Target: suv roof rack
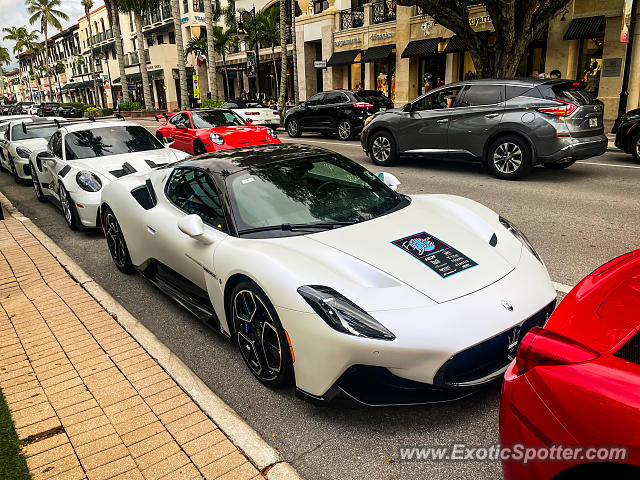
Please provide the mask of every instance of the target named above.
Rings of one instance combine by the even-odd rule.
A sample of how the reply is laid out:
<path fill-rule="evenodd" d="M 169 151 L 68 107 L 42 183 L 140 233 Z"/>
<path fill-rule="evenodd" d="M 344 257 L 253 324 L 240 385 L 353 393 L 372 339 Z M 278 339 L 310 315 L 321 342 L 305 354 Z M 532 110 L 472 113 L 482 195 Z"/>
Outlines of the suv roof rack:
<path fill-rule="evenodd" d="M 66 126 L 80 123 L 93 122 L 107 120 L 113 120 L 115 119 L 124 121 L 126 120 L 122 115 L 118 114 L 114 114 L 113 116 L 105 117 L 100 117 L 96 118 L 91 116 L 87 118 L 72 120 L 62 119 L 64 120 L 57 119 L 40 121 L 28 122 L 29 123 L 22 122 L 22 131 L 26 134 L 28 128 L 33 126 L 40 127 L 46 125 L 53 125 L 55 124 L 57 128 L 61 128 L 62 125 Z"/>

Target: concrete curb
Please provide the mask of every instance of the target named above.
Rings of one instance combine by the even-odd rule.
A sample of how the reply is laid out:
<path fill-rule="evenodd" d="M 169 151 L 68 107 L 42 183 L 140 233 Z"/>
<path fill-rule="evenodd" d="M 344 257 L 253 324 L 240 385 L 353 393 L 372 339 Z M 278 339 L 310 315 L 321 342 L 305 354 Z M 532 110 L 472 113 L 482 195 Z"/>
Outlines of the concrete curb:
<path fill-rule="evenodd" d="M 242 451 L 253 464 L 262 472 L 269 468 L 265 476 L 269 480 L 305 480 L 291 465 L 284 461 L 282 454 L 273 448 L 230 407 L 219 397 L 187 366 L 149 330 L 134 317 L 105 290 L 98 284 L 51 239 L 28 218 L 22 215 L 0 191 L 0 204 L 9 215 L 21 222 L 60 263 L 66 270 L 105 310 L 117 320 L 127 331 L 159 364 L 211 419 L 238 449 Z"/>

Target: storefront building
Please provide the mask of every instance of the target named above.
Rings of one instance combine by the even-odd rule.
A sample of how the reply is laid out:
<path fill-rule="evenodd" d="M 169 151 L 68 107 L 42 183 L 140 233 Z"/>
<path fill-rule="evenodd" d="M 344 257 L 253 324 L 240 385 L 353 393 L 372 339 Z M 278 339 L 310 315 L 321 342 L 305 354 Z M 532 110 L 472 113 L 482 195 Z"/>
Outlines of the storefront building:
<path fill-rule="evenodd" d="M 357 0 L 313 1 L 299 0 L 302 15 L 297 18 L 296 26 L 300 96 L 304 100 L 318 91 L 339 88 L 360 88 L 381 90 L 399 106 L 440 85 L 475 77 L 474 64 L 461 39 L 415 7 L 398 7 L 393 0 L 375 0 L 361 5 Z M 624 0 L 601 2 L 594 0 L 576 0 L 551 20 L 548 27 L 533 43 L 519 66 L 516 76 L 531 77 L 559 70 L 563 78 L 585 81 L 590 92 L 605 103 L 605 119 L 615 119 L 624 68 L 625 44 L 620 42 Z M 483 6 L 470 8 L 469 22 L 490 46 L 495 40 L 491 18 Z M 628 109 L 638 107 L 640 90 L 640 39 L 634 52 Z"/>

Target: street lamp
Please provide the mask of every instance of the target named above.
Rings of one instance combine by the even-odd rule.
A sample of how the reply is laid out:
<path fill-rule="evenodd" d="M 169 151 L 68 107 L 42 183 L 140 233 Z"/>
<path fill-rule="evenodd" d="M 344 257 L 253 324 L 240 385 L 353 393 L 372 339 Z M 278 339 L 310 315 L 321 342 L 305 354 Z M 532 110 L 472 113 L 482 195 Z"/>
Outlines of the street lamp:
<path fill-rule="evenodd" d="M 237 32 L 236 34 L 239 40 L 248 43 L 247 38 L 247 33 L 244 26 L 253 23 L 254 43 L 256 58 L 256 70 L 256 90 L 259 101 L 260 91 L 260 67 L 259 51 L 258 32 L 256 18 L 256 14 L 255 3 L 251 10 L 244 10 L 237 22 Z"/>
<path fill-rule="evenodd" d="M 105 61 L 107 68 L 107 72 L 109 80 L 109 85 L 111 93 L 112 101 L 112 108 L 115 109 L 116 107 L 116 102 L 113 85 L 112 80 L 110 73 L 108 53 L 106 55 L 103 51 L 99 51 L 98 57 L 101 61 Z M 124 80 L 121 80 L 121 84 L 124 88 Z"/>

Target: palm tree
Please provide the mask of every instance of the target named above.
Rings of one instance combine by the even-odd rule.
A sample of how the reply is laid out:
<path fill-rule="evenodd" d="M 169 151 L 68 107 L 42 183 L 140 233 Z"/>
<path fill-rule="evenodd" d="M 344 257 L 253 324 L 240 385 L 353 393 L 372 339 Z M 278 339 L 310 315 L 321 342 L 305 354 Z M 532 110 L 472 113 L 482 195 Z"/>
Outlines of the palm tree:
<path fill-rule="evenodd" d="M 68 15 L 64 12 L 58 9 L 61 5 L 61 0 L 26 0 L 25 4 L 30 15 L 29 22 L 32 25 L 38 21 L 40 22 L 40 31 L 44 37 L 45 65 L 47 69 L 46 75 L 48 80 L 50 99 L 53 100 L 53 90 L 50 75 L 48 41 L 48 26 L 50 25 L 60 31 L 62 28 L 60 20 L 68 20 Z"/>
<path fill-rule="evenodd" d="M 231 90 L 230 89 L 229 79 L 226 61 L 226 54 L 229 53 L 230 48 L 236 43 L 236 29 L 233 27 L 223 30 L 221 26 L 214 26 L 212 33 L 213 37 L 214 52 L 218 54 L 222 57 L 226 84 L 226 96 L 225 100 L 231 100 L 230 95 Z"/>
<path fill-rule="evenodd" d="M 256 17 L 258 36 L 258 42 L 271 47 L 273 65 L 275 78 L 276 90 L 276 96 L 278 96 L 278 75 L 275 54 L 275 46 L 280 45 L 280 37 L 279 26 L 280 10 L 280 6 L 275 6 L 265 11 L 257 12 Z"/>
<path fill-rule="evenodd" d="M 99 94 L 97 83 L 97 79 L 95 75 L 95 61 L 93 55 L 93 51 L 92 44 L 93 34 L 91 22 L 91 16 L 90 12 L 94 5 L 92 0 L 81 0 L 81 3 L 84 9 L 88 24 L 88 36 L 87 43 L 90 49 L 90 73 L 93 80 L 93 91 L 97 106 L 100 104 L 98 100 Z"/>
<path fill-rule="evenodd" d="M 299 103 L 298 72 L 297 57 L 296 33 L 295 26 L 296 8 L 297 4 L 296 0 L 291 0 L 291 21 L 292 43 L 292 52 L 293 74 L 293 83 L 292 81 L 294 92 L 294 101 L 296 105 Z"/>
<path fill-rule="evenodd" d="M 109 15 L 110 23 L 114 37 L 116 46 L 116 54 L 120 79 L 120 83 L 122 88 L 123 99 L 124 99 L 125 90 L 129 101 L 134 101 L 133 93 L 126 88 L 126 77 L 125 70 L 123 45 L 120 27 L 119 12 L 116 4 L 111 0 L 104 0 L 104 3 Z"/>
<path fill-rule="evenodd" d="M 10 63 L 11 61 L 11 57 L 9 52 L 7 48 L 5 47 L 1 47 L 0 45 L 0 65 L 6 65 Z"/>
<path fill-rule="evenodd" d="M 217 76 L 213 33 L 214 23 L 218 21 L 220 17 L 220 0 L 205 0 L 201 0 L 204 2 L 205 18 L 207 50 L 208 54 L 207 57 L 208 87 L 211 99 L 218 100 L 218 91 Z M 212 4 L 215 1 L 215 8 Z"/>
<path fill-rule="evenodd" d="M 278 101 L 278 110 L 280 113 L 282 120 L 284 117 L 284 106 L 286 90 L 287 58 L 287 22 L 286 18 L 287 6 L 287 0 L 280 0 L 279 11 L 280 38 L 281 52 L 281 66 L 280 87 Z"/>
<path fill-rule="evenodd" d="M 7 34 L 2 38 L 5 40 L 11 40 L 15 42 L 13 52 L 19 54 L 24 50 L 28 56 L 30 64 L 30 70 L 33 71 L 33 57 L 42 50 L 42 46 L 38 41 L 38 33 L 36 30 L 29 32 L 26 27 L 22 26 L 20 27 L 7 27 L 3 28 L 3 32 Z M 33 94 L 30 82 L 28 82 L 29 90 L 32 99 L 33 98 Z"/>
<path fill-rule="evenodd" d="M 180 108 L 184 110 L 189 108 L 189 101 L 187 83 L 187 79 L 185 61 L 185 55 L 182 31 L 179 0 L 170 0 L 174 27 L 174 32 L 177 54 L 179 76 L 180 92 Z"/>
<path fill-rule="evenodd" d="M 144 46 L 144 38 L 142 29 L 144 16 L 148 13 L 155 10 L 159 7 L 160 0 L 115 0 L 115 3 L 120 10 L 126 12 L 133 13 L 136 30 L 137 49 L 139 54 L 140 69 L 142 78 L 143 94 L 146 111 L 153 110 L 154 104 L 151 94 L 150 84 L 148 74 L 146 63 L 146 58 Z M 179 43 L 177 33 L 176 35 L 176 43 Z M 174 25 L 176 20 L 174 15 Z M 178 16 L 178 23 L 180 19 Z"/>

